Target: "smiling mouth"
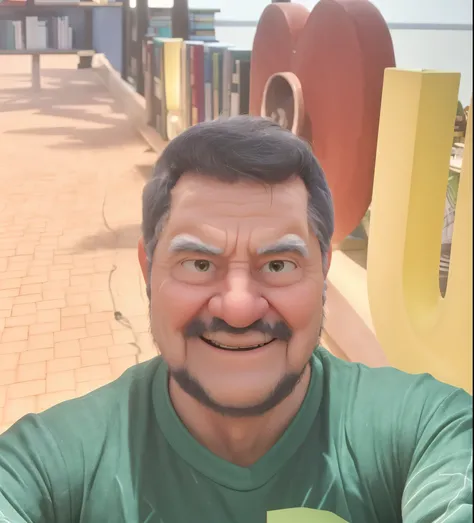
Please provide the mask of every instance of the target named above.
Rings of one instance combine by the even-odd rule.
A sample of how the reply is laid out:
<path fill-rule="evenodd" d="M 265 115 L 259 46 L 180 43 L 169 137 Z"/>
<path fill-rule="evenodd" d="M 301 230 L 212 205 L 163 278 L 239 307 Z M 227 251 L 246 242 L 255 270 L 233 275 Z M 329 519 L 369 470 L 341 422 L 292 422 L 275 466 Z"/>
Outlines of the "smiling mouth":
<path fill-rule="evenodd" d="M 251 351 L 265 346 L 271 343 L 277 339 L 275 337 L 267 342 L 255 345 L 242 347 L 230 346 L 217 343 L 201 336 L 200 339 L 209 345 L 213 347 L 218 349 L 236 352 L 242 352 Z"/>

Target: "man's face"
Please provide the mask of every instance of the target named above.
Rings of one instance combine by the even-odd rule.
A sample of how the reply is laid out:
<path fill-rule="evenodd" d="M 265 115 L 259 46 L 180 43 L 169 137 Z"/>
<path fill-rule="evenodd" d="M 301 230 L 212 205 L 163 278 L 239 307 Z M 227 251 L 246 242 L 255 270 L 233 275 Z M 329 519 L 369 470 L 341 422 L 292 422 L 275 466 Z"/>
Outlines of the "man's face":
<path fill-rule="evenodd" d="M 319 243 L 310 230 L 307 217 L 307 191 L 299 177 L 270 187 L 251 182 L 230 184 L 200 175 L 184 175 L 173 189 L 170 216 L 160 236 L 153 258 L 151 274 L 151 323 L 152 335 L 169 367 L 173 378 L 189 393 L 215 410 L 232 415 L 258 414 L 274 406 L 291 391 L 305 367 L 319 339 L 323 310 L 324 277 Z"/>

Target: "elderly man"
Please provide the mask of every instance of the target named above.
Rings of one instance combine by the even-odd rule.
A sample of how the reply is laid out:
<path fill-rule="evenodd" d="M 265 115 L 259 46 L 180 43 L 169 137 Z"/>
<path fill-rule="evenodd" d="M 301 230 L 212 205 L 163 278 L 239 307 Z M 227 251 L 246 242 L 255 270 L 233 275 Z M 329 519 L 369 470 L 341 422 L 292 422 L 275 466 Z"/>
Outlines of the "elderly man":
<path fill-rule="evenodd" d="M 371 369 L 337 359 L 318 346 L 324 316 L 325 284 L 333 222 L 331 195 L 321 169 L 307 144 L 276 124 L 260 118 L 242 117 L 196 125 L 169 143 L 143 196 L 143 235 L 138 252 L 150 299 L 151 333 L 162 355 L 128 370 L 118 380 L 82 398 L 64 403 L 38 415 L 27 415 L 0 438 L 0 521 L 18 523 L 239 523 L 344 521 L 358 523 L 466 523 L 472 516 L 472 397 L 427 375 L 412 376 L 391 368 Z"/>

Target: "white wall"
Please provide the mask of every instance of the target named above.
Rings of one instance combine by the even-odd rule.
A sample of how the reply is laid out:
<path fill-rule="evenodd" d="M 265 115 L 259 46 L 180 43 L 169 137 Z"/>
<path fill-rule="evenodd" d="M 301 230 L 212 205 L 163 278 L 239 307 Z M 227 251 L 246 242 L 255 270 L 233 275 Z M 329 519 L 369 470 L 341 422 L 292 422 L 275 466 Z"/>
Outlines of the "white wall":
<path fill-rule="evenodd" d="M 379 9 L 386 20 L 391 23 L 445 23 L 472 24 L 473 8 L 473 0 L 372 0 L 372 3 Z M 310 9 L 318 2 L 314 0 L 297 0 Z M 250 0 L 243 0 L 243 2 L 250 2 Z"/>
<path fill-rule="evenodd" d="M 406 30 L 396 29 L 391 31 L 395 51 L 397 67 L 408 69 L 432 69 L 444 71 L 452 71 L 461 73 L 460 100 L 465 105 L 469 105 L 472 95 L 473 75 L 472 71 L 473 51 L 472 31 L 430 30 Z M 406 23 L 446 23 L 467 24 L 472 23 L 472 0 L 373 0 L 374 4 L 380 9 L 387 22 Z M 190 7 L 217 7 L 221 9 L 219 18 L 223 20 L 247 20 L 256 21 L 270 0 L 190 0 Z M 255 31 L 255 27 L 217 27 L 217 40 L 245 48 L 251 48 Z M 298 0 L 310 9 L 316 4 L 316 0 Z"/>
<path fill-rule="evenodd" d="M 388 22 L 423 23 L 457 23 L 472 24 L 473 0 L 372 0 Z M 189 0 L 189 6 L 198 8 L 217 8 L 221 10 L 220 18 L 238 20 L 257 20 L 265 6 L 269 4 L 271 0 Z M 296 0 L 310 9 L 318 2 L 315 0 Z"/>

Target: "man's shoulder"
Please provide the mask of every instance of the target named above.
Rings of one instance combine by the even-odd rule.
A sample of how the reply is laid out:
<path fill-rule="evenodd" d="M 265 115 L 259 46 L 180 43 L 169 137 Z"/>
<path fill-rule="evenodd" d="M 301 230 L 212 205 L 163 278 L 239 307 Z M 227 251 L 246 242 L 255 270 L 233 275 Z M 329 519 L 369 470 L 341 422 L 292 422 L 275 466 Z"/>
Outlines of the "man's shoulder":
<path fill-rule="evenodd" d="M 148 415 L 147 404 L 151 409 L 152 401 L 152 385 L 158 369 L 162 362 L 162 358 L 158 356 L 147 361 L 135 365 L 126 370 L 119 378 L 83 396 L 62 402 L 38 414 L 29 414 L 18 421 L 11 429 L 11 433 L 26 433 L 40 437 L 48 432 L 55 441 L 66 441 L 79 444 L 86 440 L 106 438 L 112 426 L 123 425 L 127 424 L 129 416 L 133 415 L 135 420 L 141 414 Z"/>
<path fill-rule="evenodd" d="M 143 401 L 146 397 L 151 398 L 151 387 L 158 368 L 162 362 L 161 356 L 156 356 L 150 360 L 131 366 L 121 376 L 107 384 L 96 389 L 83 396 L 60 403 L 40 414 L 49 424 L 59 418 L 63 421 L 65 417 L 77 419 L 83 416 L 91 417 L 95 414 L 100 413 L 103 420 L 122 408 L 126 408 L 138 397 Z"/>
<path fill-rule="evenodd" d="M 468 447 L 467 442 L 472 440 L 472 398 L 466 391 L 441 382 L 428 374 L 410 374 L 391 367 L 370 368 L 362 364 L 343 361 L 324 350 L 317 350 L 315 355 L 321 362 L 323 369 L 323 412 L 325 424 L 335 433 L 339 433 L 357 455 L 367 457 L 358 464 L 369 476 L 381 465 L 386 478 L 393 478 L 403 485 L 413 465 L 433 441 L 442 441 L 441 434 L 457 434 L 457 438 L 446 438 L 445 450 L 451 445 L 450 451 L 455 453 Z M 380 462 L 374 462 L 375 456 L 384 456 Z M 432 451 L 431 456 L 436 459 L 437 453 Z"/>
<path fill-rule="evenodd" d="M 455 402 L 458 406 L 463 405 L 467 407 L 472 404 L 472 398 L 466 391 L 439 381 L 429 373 L 411 374 L 389 366 L 372 368 L 360 363 L 345 361 L 333 355 L 323 348 L 319 348 L 314 354 L 322 362 L 326 392 L 333 396 L 340 396 L 342 400 L 347 400 L 352 406 L 361 405 L 365 408 L 386 409 L 392 406 L 405 409 L 409 405 L 412 412 L 418 406 L 418 414 L 422 410 L 433 410 L 443 404 Z"/>

